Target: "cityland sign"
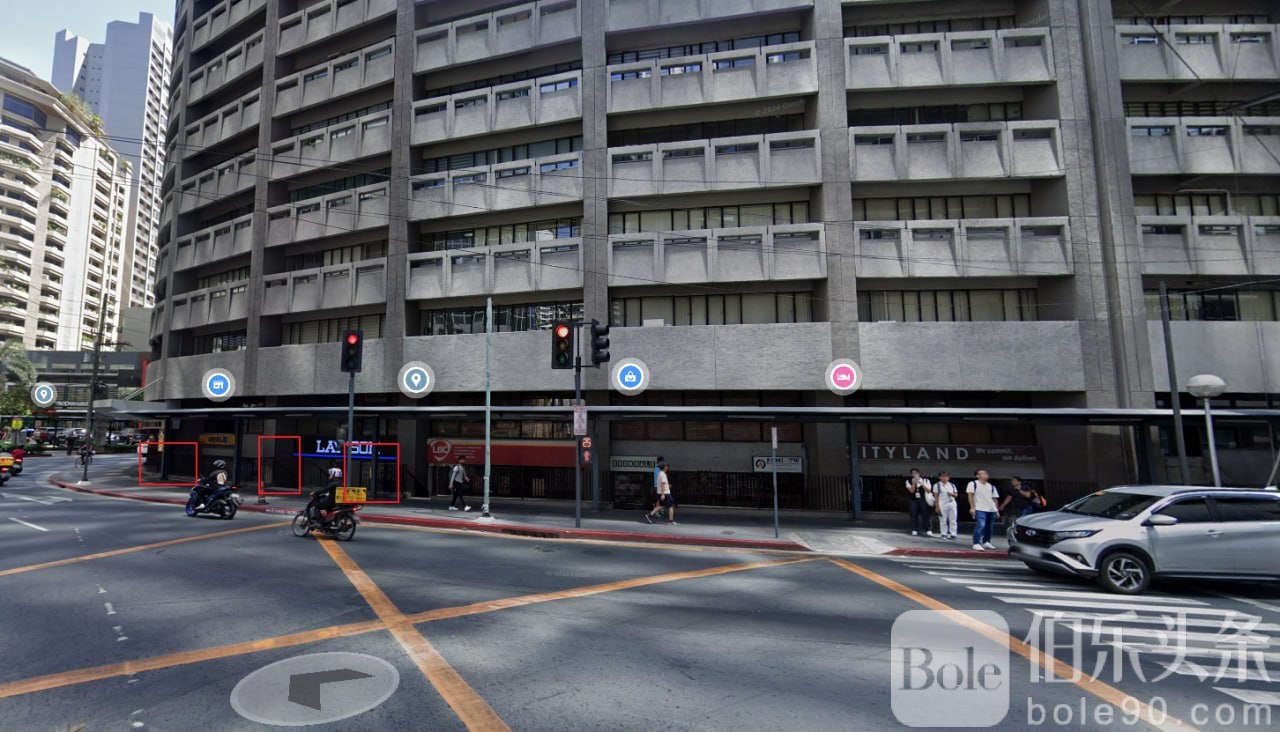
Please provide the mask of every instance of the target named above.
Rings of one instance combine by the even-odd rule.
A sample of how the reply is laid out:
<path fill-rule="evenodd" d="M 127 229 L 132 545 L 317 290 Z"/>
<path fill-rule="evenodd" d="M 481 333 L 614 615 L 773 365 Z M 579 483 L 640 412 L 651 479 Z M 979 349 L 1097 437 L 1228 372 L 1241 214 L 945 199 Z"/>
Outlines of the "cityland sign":
<path fill-rule="evenodd" d="M 865 444 L 860 446 L 861 460 L 939 462 L 980 462 L 986 464 L 1040 464 L 1043 458 L 1042 450 L 1036 446 L 933 445 L 889 444 Z"/>

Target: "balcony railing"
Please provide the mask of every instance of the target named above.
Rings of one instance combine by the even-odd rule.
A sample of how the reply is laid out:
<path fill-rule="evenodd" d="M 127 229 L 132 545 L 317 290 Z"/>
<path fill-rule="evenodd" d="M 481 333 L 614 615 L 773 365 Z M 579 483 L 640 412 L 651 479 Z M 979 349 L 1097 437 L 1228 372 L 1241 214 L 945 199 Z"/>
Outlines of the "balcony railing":
<path fill-rule="evenodd" d="M 1120 65 L 1120 78 L 1126 80 L 1253 80 L 1273 82 L 1280 76 L 1280 24 L 1255 25 L 1161 25 L 1156 28 L 1134 25 L 1117 26 L 1116 33 Z"/>
<path fill-rule="evenodd" d="M 256 33 L 211 61 L 192 71 L 190 75 L 190 101 L 195 102 L 217 91 L 226 85 L 261 67 L 264 59 L 265 30 Z M 176 98 L 170 100 L 170 108 L 176 108 Z M 180 85 L 175 85 L 174 95 L 180 93 Z"/>
<path fill-rule="evenodd" d="M 849 89 L 908 87 L 931 87 L 994 84 L 1050 83 L 1056 78 L 1050 34 L 1048 28 L 1018 28 L 1001 30 L 860 37 L 846 39 L 846 82 Z"/>
<path fill-rule="evenodd" d="M 709 103 L 741 101 L 808 94 L 817 92 L 817 70 L 813 41 L 807 41 L 711 54 L 610 65 L 609 112 L 643 111 L 655 108 L 693 106 Z"/>
<path fill-rule="evenodd" d="M 820 224 L 798 224 L 739 228 L 635 233 L 609 236 L 609 286 L 631 286 L 655 282 L 674 283 L 727 282 L 802 279 L 823 279 L 826 275 L 826 251 L 824 227 Z"/>
<path fill-rule="evenodd" d="M 261 117 L 261 91 L 256 89 L 241 98 L 210 114 L 186 128 L 185 143 L 182 152 L 183 157 L 190 157 L 206 152 L 209 148 L 238 134 L 257 127 Z"/>
<path fill-rule="evenodd" d="M 256 151 L 249 151 L 201 175 L 186 179 L 181 183 L 179 211 L 185 213 L 250 189 L 254 186 L 258 177 L 258 165 Z"/>
<path fill-rule="evenodd" d="M 221 36 L 228 30 L 237 26 L 266 5 L 266 0 L 223 0 L 198 19 L 192 25 L 192 51 L 199 50 Z"/>
<path fill-rule="evenodd" d="M 389 153 L 392 111 L 384 110 L 306 133 L 272 144 L 271 179 L 281 179 L 354 160 Z"/>
<path fill-rule="evenodd" d="M 263 279 L 265 288 L 263 310 L 264 315 L 276 315 L 386 303 L 386 258 L 380 258 L 268 276 Z"/>
<path fill-rule="evenodd" d="M 280 19 L 278 50 L 280 54 L 286 54 L 303 47 L 322 42 L 339 32 L 345 32 L 369 22 L 396 12 L 396 0 L 325 0 Z"/>
<path fill-rule="evenodd" d="M 1066 217 L 1036 217 L 949 220 L 878 221 L 854 222 L 854 242 L 856 265 L 860 277 L 902 278 L 907 277 L 984 277 L 1072 275 L 1074 271 L 1071 235 Z"/>
<path fill-rule="evenodd" d="M 1153 118 L 1129 117 L 1127 121 L 1131 170 L 1136 175 L 1153 175 L 1250 174 L 1273 175 L 1280 174 L 1280 163 L 1276 151 L 1280 149 L 1280 117 L 1185 117 Z"/>
<path fill-rule="evenodd" d="M 419 220 L 575 202 L 582 200 L 584 193 L 581 153 L 576 152 L 439 173 L 416 176 L 410 179 L 411 197 L 410 218 Z"/>
<path fill-rule="evenodd" d="M 579 0 L 540 0 L 423 29 L 416 33 L 415 72 L 419 73 L 458 64 L 468 63 L 494 57 L 526 52 L 535 48 L 571 41 L 580 37 L 580 15 Z"/>
<path fill-rule="evenodd" d="M 708 190 L 732 190 L 817 184 L 821 182 L 821 155 L 819 134 L 815 131 L 793 132 L 609 148 L 609 197 L 622 197 L 697 192 Z"/>
<path fill-rule="evenodd" d="M 388 197 L 389 183 L 384 182 L 268 209 L 267 245 L 272 246 L 339 235 L 388 225 Z"/>
<path fill-rule="evenodd" d="M 572 72 L 495 86 L 485 90 L 471 90 L 415 103 L 412 142 L 417 145 L 578 119 L 582 118 L 581 71 Z"/>
<path fill-rule="evenodd" d="M 252 214 L 248 214 L 227 222 L 195 232 L 176 240 L 176 250 L 175 271 L 182 271 L 250 252 L 252 248 Z"/>
<path fill-rule="evenodd" d="M 370 87 L 392 81 L 394 67 L 394 39 L 388 39 L 345 54 L 281 79 L 275 84 L 275 117 L 285 115 L 364 90 Z"/>
<path fill-rule="evenodd" d="M 1143 275 L 1180 276 L 1224 276 L 1239 275 L 1280 276 L 1280 216 L 1242 216 L 1238 215 L 1196 216 L 1186 214 L 1169 216 L 1138 216 L 1142 245 Z"/>
<path fill-rule="evenodd" d="M 580 289 L 583 285 L 583 254 L 581 237 L 526 242 L 461 250 L 410 254 L 407 288 L 408 299 L 434 299 L 502 293 Z"/>
<path fill-rule="evenodd" d="M 814 0 L 607 0 L 605 15 L 608 21 L 608 31 L 615 31 L 687 23 L 737 16 L 744 16 L 784 10 L 802 10 L 814 7 Z"/>
<path fill-rule="evenodd" d="M 977 178 L 1038 178 L 1063 176 L 1065 171 L 1059 123 L 1055 120 L 1029 121 L 979 122 L 947 124 L 858 127 L 849 129 L 852 174 L 855 181 L 879 181 Z"/>

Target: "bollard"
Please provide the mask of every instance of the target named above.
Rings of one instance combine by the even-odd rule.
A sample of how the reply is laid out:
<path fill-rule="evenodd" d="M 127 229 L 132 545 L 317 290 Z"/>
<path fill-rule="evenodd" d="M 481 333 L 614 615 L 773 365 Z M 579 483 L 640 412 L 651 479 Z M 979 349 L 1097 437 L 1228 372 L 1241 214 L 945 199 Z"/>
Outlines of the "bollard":
<path fill-rule="evenodd" d="M 260 484 L 257 489 L 258 495 L 257 505 L 264 505 L 268 504 L 268 502 L 263 491 L 262 485 Z"/>

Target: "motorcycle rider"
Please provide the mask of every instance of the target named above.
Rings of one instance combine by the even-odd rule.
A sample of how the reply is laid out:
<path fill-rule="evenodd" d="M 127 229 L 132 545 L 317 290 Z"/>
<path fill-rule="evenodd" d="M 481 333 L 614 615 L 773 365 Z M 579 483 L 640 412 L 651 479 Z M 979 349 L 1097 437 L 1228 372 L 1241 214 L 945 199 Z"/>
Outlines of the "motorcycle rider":
<path fill-rule="evenodd" d="M 204 510 L 209 496 L 228 484 L 228 476 L 226 470 L 225 460 L 219 459 L 214 461 L 212 471 L 200 480 L 197 487 L 198 504 L 194 510 Z"/>
<path fill-rule="evenodd" d="M 309 506 L 310 520 L 318 522 L 321 518 L 323 513 L 334 509 L 335 505 L 336 490 L 343 485 L 343 472 L 339 462 L 334 460 L 327 474 L 327 482 L 325 488 L 316 494 Z"/>

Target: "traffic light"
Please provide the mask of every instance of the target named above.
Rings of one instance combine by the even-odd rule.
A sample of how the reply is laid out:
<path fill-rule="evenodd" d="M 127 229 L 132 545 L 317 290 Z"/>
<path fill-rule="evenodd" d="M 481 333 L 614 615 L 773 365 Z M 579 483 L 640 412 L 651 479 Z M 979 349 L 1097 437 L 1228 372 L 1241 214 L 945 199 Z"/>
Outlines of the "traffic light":
<path fill-rule="evenodd" d="M 362 330 L 349 330 L 344 335 L 342 344 L 341 361 L 341 371 L 356 374 L 362 370 L 362 361 L 363 339 Z"/>
<path fill-rule="evenodd" d="M 609 336 L 610 326 L 606 323 L 601 323 L 593 318 L 591 326 L 592 346 L 591 358 L 593 366 L 599 366 L 610 361 L 610 355 L 609 350 L 610 343 Z"/>
<path fill-rule="evenodd" d="M 574 339 L 574 327 L 568 322 L 556 322 L 553 326 L 552 332 L 553 336 L 552 369 L 573 369 Z"/>

